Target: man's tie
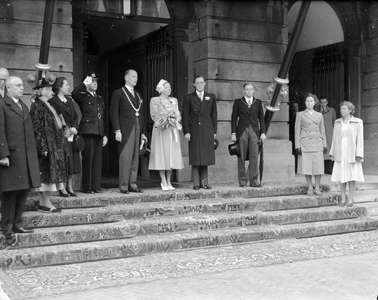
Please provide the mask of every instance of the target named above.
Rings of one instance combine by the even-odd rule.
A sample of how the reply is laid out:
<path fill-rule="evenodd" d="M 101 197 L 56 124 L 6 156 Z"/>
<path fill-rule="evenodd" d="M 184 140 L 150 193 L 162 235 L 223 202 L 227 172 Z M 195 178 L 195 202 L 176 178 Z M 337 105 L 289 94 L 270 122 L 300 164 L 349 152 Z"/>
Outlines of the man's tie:
<path fill-rule="evenodd" d="M 4 96 L 4 88 L 0 88 L 0 93 L 3 98 Z"/>
<path fill-rule="evenodd" d="M 247 102 L 249 107 L 251 106 L 252 102 L 251 98 L 247 98 Z"/>
<path fill-rule="evenodd" d="M 131 93 L 135 98 L 134 89 L 133 88 L 134 87 L 130 88 Z"/>
<path fill-rule="evenodd" d="M 21 111 L 23 111 L 22 106 L 19 100 L 15 103 L 19 106 L 19 107 Z"/>
<path fill-rule="evenodd" d="M 201 92 L 199 92 L 199 98 L 201 99 L 201 103 L 203 100 L 203 93 Z"/>

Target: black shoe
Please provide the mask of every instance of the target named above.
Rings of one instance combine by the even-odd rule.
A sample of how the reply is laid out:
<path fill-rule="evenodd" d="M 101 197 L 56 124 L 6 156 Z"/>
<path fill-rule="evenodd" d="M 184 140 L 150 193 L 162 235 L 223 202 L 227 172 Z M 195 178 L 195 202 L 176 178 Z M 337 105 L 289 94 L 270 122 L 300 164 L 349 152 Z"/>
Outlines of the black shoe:
<path fill-rule="evenodd" d="M 129 191 L 127 190 L 121 190 L 120 192 L 123 194 L 129 194 Z"/>
<path fill-rule="evenodd" d="M 84 190 L 81 192 L 88 194 L 92 194 L 95 193 L 91 190 Z"/>
<path fill-rule="evenodd" d="M 22 233 L 20 234 L 25 233 L 32 233 L 35 231 L 31 229 L 27 229 L 20 227 L 22 228 L 15 228 L 12 230 L 16 233 Z"/>
<path fill-rule="evenodd" d="M 59 195 L 62 197 L 69 197 L 69 194 L 67 193 L 63 193 L 60 189 L 59 191 Z"/>
<path fill-rule="evenodd" d="M 8 239 L 15 238 L 15 232 L 14 234 L 13 230 L 3 230 L 3 234 L 7 240 Z"/>
<path fill-rule="evenodd" d="M 138 187 L 134 188 L 130 187 L 132 188 L 129 188 L 129 192 L 142 193 L 142 190 L 139 188 Z"/>
<path fill-rule="evenodd" d="M 205 185 L 201 185 L 200 188 L 205 189 L 212 189 L 211 186 Z"/>
<path fill-rule="evenodd" d="M 61 211 L 61 209 L 57 208 L 51 208 L 44 206 L 38 205 L 37 211 L 43 212 L 56 213 L 62 212 Z"/>
<path fill-rule="evenodd" d="M 200 187 L 198 186 L 193 186 L 194 191 L 195 190 L 199 190 Z"/>
<path fill-rule="evenodd" d="M 104 192 L 100 189 L 96 189 L 92 191 L 95 193 L 102 193 Z"/>
<path fill-rule="evenodd" d="M 70 196 L 77 197 L 77 194 L 74 192 L 67 191 Z"/>

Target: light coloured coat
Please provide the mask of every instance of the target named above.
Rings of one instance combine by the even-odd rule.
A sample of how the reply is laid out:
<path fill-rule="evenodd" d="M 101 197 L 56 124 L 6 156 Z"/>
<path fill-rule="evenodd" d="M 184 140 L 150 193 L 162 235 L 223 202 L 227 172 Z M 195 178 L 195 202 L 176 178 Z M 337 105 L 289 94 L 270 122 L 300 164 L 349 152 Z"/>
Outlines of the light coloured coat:
<path fill-rule="evenodd" d="M 358 156 L 362 158 L 364 157 L 364 147 L 363 126 L 363 122 L 360 118 L 352 117 L 349 125 L 348 136 L 348 146 L 346 147 L 347 153 L 347 159 L 348 163 L 352 163 L 356 162 L 356 157 Z M 332 147 L 331 145 L 330 155 L 334 157 L 334 161 L 341 162 L 343 148 L 342 149 L 341 128 L 342 122 L 342 118 L 336 120 L 333 132 Z"/>
<path fill-rule="evenodd" d="M 311 115 L 308 110 L 305 110 L 297 113 L 295 124 L 295 147 L 296 149 L 300 148 L 302 152 L 323 152 L 323 148 L 327 147 L 323 115 L 321 113 L 314 111 Z"/>

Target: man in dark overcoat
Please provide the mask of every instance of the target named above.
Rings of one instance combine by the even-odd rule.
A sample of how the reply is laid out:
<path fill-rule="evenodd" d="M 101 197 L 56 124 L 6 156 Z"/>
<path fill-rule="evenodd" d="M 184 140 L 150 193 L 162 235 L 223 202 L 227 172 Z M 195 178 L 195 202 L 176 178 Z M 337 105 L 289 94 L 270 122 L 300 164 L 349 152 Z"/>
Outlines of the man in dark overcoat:
<path fill-rule="evenodd" d="M 87 76 L 83 82 L 73 90 L 72 95 L 73 99 L 77 102 L 81 110 L 82 116 L 79 127 L 79 131 L 84 139 L 85 145 L 82 155 L 82 189 L 84 193 L 102 193 L 101 187 L 102 169 L 102 148 L 106 145 L 108 140 L 106 134 L 107 131 L 105 121 L 105 102 L 103 98 L 96 93 L 98 86 L 98 78 L 95 73 L 92 72 Z"/>
<path fill-rule="evenodd" d="M 206 83 L 202 76 L 197 76 L 194 81 L 195 92 L 187 95 L 184 99 L 183 112 L 182 116 L 183 120 L 183 130 L 185 137 L 189 143 L 189 163 L 192 167 L 193 189 L 198 190 L 199 188 L 210 189 L 212 188 L 208 185 L 208 165 L 215 165 L 215 160 L 214 139 L 216 138 L 217 128 L 217 107 L 215 95 L 204 91 Z"/>
<path fill-rule="evenodd" d="M 254 87 L 252 83 L 245 83 L 243 86 L 244 97 L 235 100 L 233 106 L 231 121 L 231 138 L 233 142 L 238 142 L 240 150 L 240 155 L 238 158 L 238 177 L 239 185 L 242 187 L 246 186 L 249 179 L 251 188 L 261 186 L 258 180 L 258 165 L 259 143 L 263 143 L 266 138 L 266 130 L 263 109 L 261 100 L 254 98 Z M 249 159 L 249 171 L 246 173 L 245 163 L 245 159 Z M 249 178 L 247 177 L 247 173 L 249 173 Z"/>
<path fill-rule="evenodd" d="M 32 232 L 32 230 L 24 229 L 21 218 L 25 208 L 25 204 L 28 192 L 30 188 L 36 188 L 41 185 L 38 158 L 32 122 L 28 107 L 19 99 L 23 94 L 24 86 L 22 80 L 17 77 L 11 76 L 6 80 L 7 94 L 0 101 L 0 180 L 1 202 L 1 226 L 3 233 L 6 238 L 10 238 L 14 237 L 14 233 L 25 233 Z"/>
<path fill-rule="evenodd" d="M 110 109 L 110 117 L 115 135 L 115 138 L 118 143 L 119 161 L 119 186 L 121 193 L 135 192 L 139 193 L 143 191 L 136 184 L 138 172 L 140 140 L 144 140 L 147 143 L 145 122 L 143 122 L 143 101 L 140 95 L 134 89 L 138 79 L 138 75 L 135 70 L 129 69 L 124 73 L 125 84 L 122 88 L 115 90 L 112 95 Z"/>
<path fill-rule="evenodd" d="M 0 99 L 4 97 L 7 93 L 6 84 L 5 84 L 8 77 L 9 77 L 9 73 L 7 69 L 2 67 L 0 69 Z"/>

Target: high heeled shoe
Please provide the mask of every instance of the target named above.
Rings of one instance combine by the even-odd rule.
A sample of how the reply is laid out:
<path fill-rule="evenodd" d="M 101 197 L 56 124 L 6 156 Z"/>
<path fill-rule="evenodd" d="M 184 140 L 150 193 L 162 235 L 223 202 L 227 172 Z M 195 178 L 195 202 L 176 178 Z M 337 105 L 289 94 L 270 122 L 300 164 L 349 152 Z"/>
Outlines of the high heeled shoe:
<path fill-rule="evenodd" d="M 346 201 L 346 206 L 348 207 L 352 207 L 354 202 L 354 200 L 352 197 L 350 202 L 349 199 Z"/>
<path fill-rule="evenodd" d="M 59 195 L 62 197 L 68 197 L 71 196 L 67 193 L 63 193 L 62 190 L 59 190 Z"/>
<path fill-rule="evenodd" d="M 340 199 L 339 204 L 340 207 L 345 207 L 347 202 L 347 196 L 345 196 L 345 201 L 342 201 L 342 199 Z"/>
<path fill-rule="evenodd" d="M 169 189 L 169 187 L 164 186 L 161 182 L 161 187 L 163 191 L 168 191 Z"/>
<path fill-rule="evenodd" d="M 175 190 L 175 188 L 170 184 L 168 184 L 168 189 L 171 190 Z"/>
<path fill-rule="evenodd" d="M 74 192 L 70 192 L 68 189 L 67 192 L 70 196 L 77 197 L 77 194 Z"/>

